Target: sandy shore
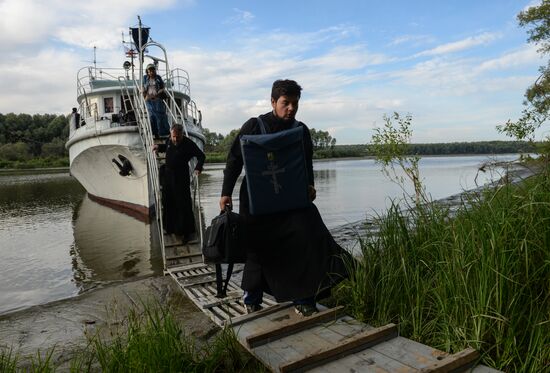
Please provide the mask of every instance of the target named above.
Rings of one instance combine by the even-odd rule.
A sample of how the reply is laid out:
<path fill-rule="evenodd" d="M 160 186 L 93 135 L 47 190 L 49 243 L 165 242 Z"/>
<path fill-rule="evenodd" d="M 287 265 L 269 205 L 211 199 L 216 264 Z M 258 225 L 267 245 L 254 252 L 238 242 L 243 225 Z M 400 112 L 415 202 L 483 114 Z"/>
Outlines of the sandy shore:
<path fill-rule="evenodd" d="M 103 288 L 85 293 L 76 297 L 33 307 L 20 311 L 0 316 L 0 347 L 11 347 L 23 357 L 36 356 L 37 350 L 43 356 L 53 348 L 52 360 L 60 372 L 69 369 L 68 363 L 74 352 L 85 347 L 89 336 L 99 333 L 104 337 L 108 336 L 109 328 L 123 324 L 131 306 L 141 310 L 143 305 L 152 302 L 174 307 L 174 315 L 182 324 L 187 333 L 201 340 L 206 340 L 220 329 L 180 291 L 171 277 L 150 277 L 129 282 L 112 284 Z"/>

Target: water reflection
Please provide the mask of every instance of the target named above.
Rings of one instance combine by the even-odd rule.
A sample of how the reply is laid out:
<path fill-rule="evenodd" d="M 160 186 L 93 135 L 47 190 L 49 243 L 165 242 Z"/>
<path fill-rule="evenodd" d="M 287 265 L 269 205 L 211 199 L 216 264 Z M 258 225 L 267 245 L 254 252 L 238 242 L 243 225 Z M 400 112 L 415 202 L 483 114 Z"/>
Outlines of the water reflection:
<path fill-rule="evenodd" d="M 0 174 L 0 284 L 0 313 L 7 311 L 66 297 L 76 294 L 78 290 L 72 282 L 72 274 L 70 262 L 69 249 L 73 242 L 71 220 L 74 208 L 78 205 L 84 194 L 84 189 L 66 173 L 36 175 L 20 174 Z"/>
<path fill-rule="evenodd" d="M 161 273 L 162 261 L 158 242 L 152 239 L 151 230 L 156 227 L 91 201 L 79 183 L 66 172 L 46 174 L 0 174 L 0 284 L 0 313 L 11 311 L 73 296 L 81 292 L 107 282 L 122 280 L 131 277 Z"/>
<path fill-rule="evenodd" d="M 162 270 L 162 259 L 158 243 L 151 229 L 156 229 L 156 227 L 93 201 L 86 194 L 73 218 L 73 227 L 74 243 L 71 248 L 72 264 L 76 283 L 78 287 L 84 290 L 104 282 L 118 281 L 132 277 L 154 274 L 160 274 Z"/>

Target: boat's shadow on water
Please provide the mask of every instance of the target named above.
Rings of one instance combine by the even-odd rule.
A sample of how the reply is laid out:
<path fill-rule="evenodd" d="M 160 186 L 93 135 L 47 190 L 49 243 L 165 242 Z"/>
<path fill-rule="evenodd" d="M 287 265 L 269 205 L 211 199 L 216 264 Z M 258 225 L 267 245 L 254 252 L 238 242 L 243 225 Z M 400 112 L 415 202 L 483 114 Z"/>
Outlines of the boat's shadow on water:
<path fill-rule="evenodd" d="M 156 229 L 155 223 L 146 223 L 126 214 L 95 202 L 85 195 L 81 203 L 75 207 L 73 218 L 73 228 L 74 242 L 70 250 L 75 283 L 82 292 L 96 287 L 102 284 L 162 273 L 162 259 L 157 238 L 154 233 Z"/>

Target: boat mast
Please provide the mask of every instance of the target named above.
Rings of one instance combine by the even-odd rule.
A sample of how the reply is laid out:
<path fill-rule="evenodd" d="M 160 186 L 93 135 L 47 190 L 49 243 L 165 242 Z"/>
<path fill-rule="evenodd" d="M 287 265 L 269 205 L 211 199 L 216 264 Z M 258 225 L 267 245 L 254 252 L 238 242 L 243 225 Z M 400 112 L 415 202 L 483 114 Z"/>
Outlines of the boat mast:
<path fill-rule="evenodd" d="M 139 51 L 139 77 L 140 85 L 139 83 L 140 91 L 140 95 L 142 91 L 143 93 L 143 63 L 144 55 L 143 57 L 142 38 L 142 24 L 140 16 L 138 14 L 138 37 L 139 43 L 138 47 Z"/>

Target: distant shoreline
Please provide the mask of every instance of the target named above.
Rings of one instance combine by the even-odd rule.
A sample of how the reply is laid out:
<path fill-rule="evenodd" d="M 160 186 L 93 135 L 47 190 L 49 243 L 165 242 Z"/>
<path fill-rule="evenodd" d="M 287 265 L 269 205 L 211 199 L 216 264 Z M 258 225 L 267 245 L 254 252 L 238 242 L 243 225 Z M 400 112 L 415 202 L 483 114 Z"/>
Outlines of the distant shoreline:
<path fill-rule="evenodd" d="M 39 171 L 42 173 L 53 173 L 70 172 L 70 167 L 38 167 L 36 168 L 0 168 L 0 174 L 16 174 L 20 173 L 25 174 L 34 171 Z M 463 154 L 448 154 L 426 155 L 419 155 L 420 158 L 428 158 L 451 157 L 478 156 L 486 156 L 491 157 L 511 155 L 519 155 L 524 153 L 465 153 Z M 353 156 L 349 157 L 316 158 L 312 159 L 316 162 L 347 161 L 345 160 L 349 160 L 374 159 L 374 156 Z M 212 165 L 222 165 L 226 162 L 211 162 L 205 164 Z"/>

